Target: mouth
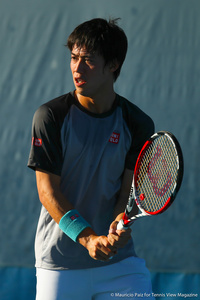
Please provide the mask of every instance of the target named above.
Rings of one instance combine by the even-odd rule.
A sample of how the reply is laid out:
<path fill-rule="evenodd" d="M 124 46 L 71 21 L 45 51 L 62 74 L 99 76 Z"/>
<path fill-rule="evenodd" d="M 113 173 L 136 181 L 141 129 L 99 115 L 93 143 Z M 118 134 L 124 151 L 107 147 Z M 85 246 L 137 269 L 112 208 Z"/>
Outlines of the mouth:
<path fill-rule="evenodd" d="M 75 85 L 78 87 L 82 86 L 87 82 L 81 78 L 76 78 L 74 79 L 75 81 Z"/>

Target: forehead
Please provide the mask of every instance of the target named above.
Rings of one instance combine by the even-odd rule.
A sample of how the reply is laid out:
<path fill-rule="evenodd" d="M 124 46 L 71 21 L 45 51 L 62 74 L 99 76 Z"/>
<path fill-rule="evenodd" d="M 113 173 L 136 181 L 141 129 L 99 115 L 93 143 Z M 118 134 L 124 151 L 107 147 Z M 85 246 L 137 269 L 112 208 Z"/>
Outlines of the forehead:
<path fill-rule="evenodd" d="M 76 56 L 79 57 L 85 58 L 89 58 L 96 62 L 100 63 L 105 64 L 105 60 L 104 60 L 103 56 L 96 51 L 90 51 L 84 46 L 78 46 L 75 44 L 72 49 L 71 52 L 71 54 Z"/>
<path fill-rule="evenodd" d="M 75 44 L 72 49 L 72 53 L 77 55 L 82 56 L 90 55 L 90 56 L 95 54 L 93 51 L 93 53 L 87 50 L 88 49 L 84 46 L 78 46 Z"/>

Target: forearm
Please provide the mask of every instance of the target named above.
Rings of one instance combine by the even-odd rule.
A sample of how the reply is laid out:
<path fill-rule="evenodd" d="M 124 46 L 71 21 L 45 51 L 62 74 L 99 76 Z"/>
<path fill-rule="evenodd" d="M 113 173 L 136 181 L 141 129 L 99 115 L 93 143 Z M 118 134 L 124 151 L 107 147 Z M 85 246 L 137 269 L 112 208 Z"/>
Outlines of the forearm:
<path fill-rule="evenodd" d="M 133 178 L 133 171 L 128 169 L 125 169 L 122 181 L 121 189 L 119 195 L 114 211 L 114 220 L 119 221 L 122 217 L 126 207 L 130 192 Z M 136 215 L 138 212 L 138 208 L 136 204 L 135 202 L 132 210 L 131 215 Z"/>
<path fill-rule="evenodd" d="M 70 210 L 74 208 L 73 206 L 66 198 L 62 193 L 60 189 L 60 180 L 59 176 L 53 175 L 46 173 L 42 172 L 38 170 L 37 172 L 36 170 L 36 179 L 39 198 L 42 204 L 47 210 L 51 216 L 55 221 L 55 222 L 59 224 L 60 219 Z"/>
<path fill-rule="evenodd" d="M 117 230 L 117 226 L 119 221 L 122 219 L 127 203 L 129 196 L 132 181 L 133 175 L 133 171 L 126 169 L 125 169 L 122 181 L 121 189 L 119 195 L 114 211 L 114 220 L 111 224 L 109 230 L 108 239 L 111 245 L 120 248 L 124 247 L 128 242 L 131 237 L 131 229 L 129 228 L 125 230 Z M 134 205 L 134 212 L 132 213 L 137 213 L 137 209 Z"/>
<path fill-rule="evenodd" d="M 80 216 L 78 212 L 73 211 L 74 207 L 62 193 L 60 189 L 60 177 L 53 174 L 46 173 L 41 170 L 37 170 L 36 175 L 37 185 L 39 197 L 42 204 L 47 210 L 51 216 L 59 226 L 62 231 L 73 240 L 79 243 L 83 246 L 88 250 L 90 256 L 94 259 L 105 261 L 109 259 L 109 257 L 115 255 L 116 248 L 111 246 L 106 236 L 98 236 L 86 221 Z M 74 214 L 75 219 L 71 219 L 72 215 L 70 214 Z M 78 224 L 78 227 L 75 225 Z"/>
<path fill-rule="evenodd" d="M 116 221 L 120 221 L 122 219 L 126 205 L 123 209 L 123 207 L 116 207 L 115 209 L 114 216 L 114 220 Z M 137 205 L 135 202 L 130 215 L 131 217 L 137 215 L 139 210 Z M 128 200 L 129 199 L 126 199 L 126 204 Z"/>

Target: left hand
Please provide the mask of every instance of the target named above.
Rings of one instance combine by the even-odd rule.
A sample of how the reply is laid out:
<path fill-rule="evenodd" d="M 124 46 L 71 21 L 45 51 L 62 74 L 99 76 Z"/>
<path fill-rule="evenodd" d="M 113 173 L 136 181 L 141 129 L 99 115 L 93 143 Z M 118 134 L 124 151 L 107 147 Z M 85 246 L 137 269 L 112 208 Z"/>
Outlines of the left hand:
<path fill-rule="evenodd" d="M 107 237 L 110 244 L 114 247 L 119 248 L 123 248 L 128 242 L 131 238 L 131 232 L 132 232 L 131 228 L 129 228 L 125 230 L 117 230 L 117 227 L 118 221 L 113 221 L 110 226 L 109 233 Z"/>

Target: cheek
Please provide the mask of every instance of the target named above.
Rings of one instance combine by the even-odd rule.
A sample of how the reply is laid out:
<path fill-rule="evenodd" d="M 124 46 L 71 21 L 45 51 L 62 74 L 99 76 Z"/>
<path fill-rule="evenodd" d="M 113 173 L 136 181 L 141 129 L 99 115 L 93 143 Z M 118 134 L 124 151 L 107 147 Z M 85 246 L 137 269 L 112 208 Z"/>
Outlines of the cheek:
<path fill-rule="evenodd" d="M 74 66 L 71 62 L 70 65 L 71 72 L 73 72 Z"/>
<path fill-rule="evenodd" d="M 92 72 L 91 73 L 91 77 L 93 77 L 95 79 L 102 79 L 100 78 L 104 77 L 104 70 L 101 66 L 99 67 L 95 67 L 91 70 Z"/>

